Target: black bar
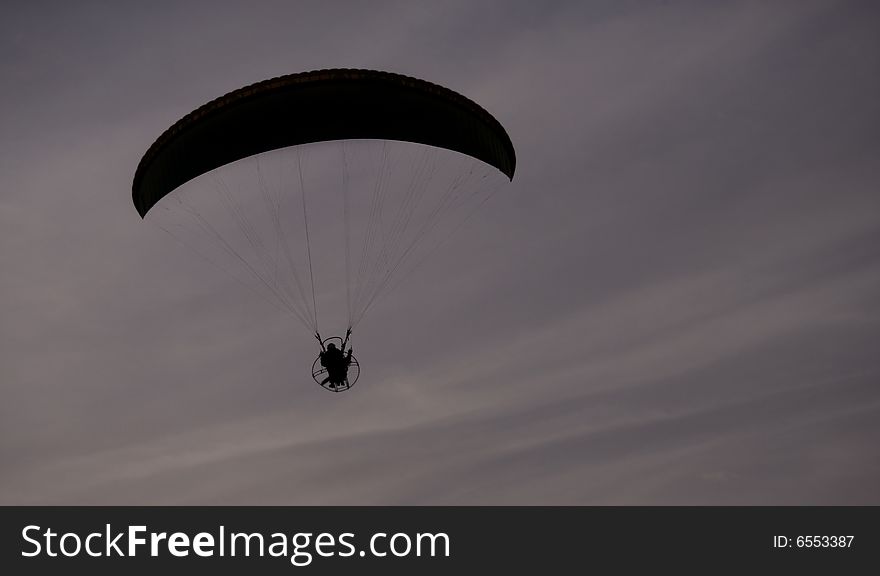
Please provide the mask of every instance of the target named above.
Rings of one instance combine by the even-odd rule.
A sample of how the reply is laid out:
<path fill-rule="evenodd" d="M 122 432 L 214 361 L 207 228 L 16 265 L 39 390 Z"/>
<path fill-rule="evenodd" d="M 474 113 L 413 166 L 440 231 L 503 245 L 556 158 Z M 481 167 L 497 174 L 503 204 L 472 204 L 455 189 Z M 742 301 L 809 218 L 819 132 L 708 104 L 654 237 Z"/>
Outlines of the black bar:
<path fill-rule="evenodd" d="M 852 573 L 857 567 L 879 566 L 880 516 L 875 507 L 5 507 L 0 509 L 0 564 L 5 574 L 82 573 L 97 574 L 140 573 L 185 574 L 249 570 L 256 574 L 312 573 L 411 574 L 467 573 L 513 573 L 584 574 L 598 570 L 616 573 L 643 571 L 675 574 L 743 570 L 759 573 L 800 570 Z M 158 557 L 150 556 L 150 533 L 185 533 L 190 541 L 201 531 L 214 537 L 214 546 L 200 548 L 211 557 L 196 556 L 191 541 L 185 558 L 170 555 L 164 538 L 157 543 Z M 228 536 L 232 533 L 261 533 L 267 555 L 270 543 L 286 540 L 287 552 L 278 558 L 257 555 L 257 538 L 251 556 L 243 557 L 243 539 L 239 537 L 236 557 L 229 556 Z M 116 545 L 127 554 L 128 526 L 145 526 L 145 545 L 138 546 L 134 557 L 105 556 L 107 524 L 112 537 L 122 533 Z M 441 537 L 432 557 L 427 555 L 429 540 L 423 540 L 424 556 L 414 556 L 415 541 L 419 533 L 447 534 L 450 549 L 447 557 Z M 72 553 L 77 542 L 94 533 L 91 550 L 103 557 L 89 558 L 82 549 L 75 558 L 59 555 L 59 536 L 66 533 L 66 552 Z M 349 553 L 350 557 L 320 557 L 315 548 L 317 533 L 329 533 L 333 547 L 325 536 L 321 552 Z M 407 557 L 394 557 L 387 538 L 396 533 L 407 534 L 396 539 L 394 552 L 402 553 L 408 540 L 411 548 Z M 298 567 L 291 563 L 294 534 L 309 533 L 309 538 L 299 536 Z M 58 557 L 47 557 L 44 534 L 48 528 L 54 533 L 52 547 Z M 369 539 L 378 532 L 388 536 L 375 539 L 376 550 L 388 556 L 373 557 Z M 29 558 L 21 554 L 36 552 L 36 545 L 24 538 L 23 531 L 29 526 L 28 538 L 41 544 L 40 555 Z M 219 557 L 220 526 L 227 541 L 224 557 Z M 338 540 L 343 533 L 353 533 L 346 540 L 352 547 L 343 547 Z"/>

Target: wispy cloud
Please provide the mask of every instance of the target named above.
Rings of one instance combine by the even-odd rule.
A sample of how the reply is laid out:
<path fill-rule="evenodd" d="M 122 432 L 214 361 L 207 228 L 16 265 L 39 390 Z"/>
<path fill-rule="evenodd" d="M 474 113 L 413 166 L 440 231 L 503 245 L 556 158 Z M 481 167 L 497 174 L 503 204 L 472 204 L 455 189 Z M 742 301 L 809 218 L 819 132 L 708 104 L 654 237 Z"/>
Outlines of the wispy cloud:
<path fill-rule="evenodd" d="M 879 10 L 859 2 L 747 3 L 472 3 L 354 3 L 349 6 L 315 4 L 220 5 L 207 23 L 190 5 L 159 4 L 133 19 L 112 8 L 66 10 L 22 9 L 5 21 L 0 71 L 20 88 L 0 94 L 0 394 L 0 503 L 595 504 L 878 504 L 880 466 L 874 452 L 880 433 L 880 314 L 880 203 L 877 199 Z M 129 199 L 130 178 L 141 153 L 163 127 L 206 99 L 245 83 L 286 72 L 335 65 L 386 68 L 434 80 L 467 93 L 501 118 L 516 143 L 520 164 L 517 180 L 404 286 L 378 305 L 355 338 L 364 378 L 350 394 L 327 395 L 307 379 L 315 352 L 310 336 L 136 216 Z"/>

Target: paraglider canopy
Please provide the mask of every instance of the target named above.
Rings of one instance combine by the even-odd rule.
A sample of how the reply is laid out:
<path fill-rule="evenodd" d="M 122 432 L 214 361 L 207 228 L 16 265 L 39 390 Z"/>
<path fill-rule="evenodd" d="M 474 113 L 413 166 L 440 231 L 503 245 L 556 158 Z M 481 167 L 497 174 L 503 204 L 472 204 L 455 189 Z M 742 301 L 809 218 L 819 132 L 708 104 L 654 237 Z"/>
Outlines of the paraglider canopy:
<path fill-rule="evenodd" d="M 512 180 L 516 162 L 513 146 L 505 130 L 494 117 L 474 102 L 451 90 L 422 80 L 386 72 L 352 69 L 330 69 L 282 76 L 235 90 L 202 106 L 184 117 L 163 133 L 143 156 L 135 173 L 132 192 L 134 205 L 142 218 L 163 197 L 185 182 L 223 165 L 260 153 L 301 144 L 350 139 L 375 139 L 411 142 L 444 148 L 471 156 L 495 167 Z"/>
<path fill-rule="evenodd" d="M 514 148 L 504 128 L 492 115 L 468 98 L 441 86 L 399 74 L 359 69 L 331 69 L 282 76 L 235 90 L 196 109 L 165 130 L 144 154 L 133 177 L 132 198 L 138 213 L 213 264 L 312 331 L 321 344 L 322 354 L 313 362 L 312 377 L 326 389 L 337 392 L 349 389 L 358 380 L 360 367 L 347 345 L 352 331 L 382 294 L 388 294 L 449 238 L 490 198 L 496 189 L 513 178 L 516 162 Z M 346 337 L 323 340 L 319 334 L 319 307 L 331 314 L 321 314 L 322 323 L 339 325 L 345 312 Z"/>

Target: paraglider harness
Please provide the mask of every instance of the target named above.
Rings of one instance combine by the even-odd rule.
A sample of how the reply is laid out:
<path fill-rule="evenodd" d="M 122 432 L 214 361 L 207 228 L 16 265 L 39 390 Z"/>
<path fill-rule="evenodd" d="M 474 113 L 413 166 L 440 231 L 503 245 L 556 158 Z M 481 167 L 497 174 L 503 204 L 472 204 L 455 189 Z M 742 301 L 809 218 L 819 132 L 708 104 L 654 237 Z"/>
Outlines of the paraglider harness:
<path fill-rule="evenodd" d="M 313 365 L 312 375 L 316 382 L 329 391 L 338 392 L 347 390 L 353 386 L 359 375 L 359 365 L 353 355 L 353 351 L 351 347 L 346 350 L 350 340 L 351 332 L 349 327 L 344 338 L 334 337 L 323 339 L 317 330 L 315 336 L 321 346 L 321 350 Z M 338 349 L 335 341 L 342 341 Z"/>

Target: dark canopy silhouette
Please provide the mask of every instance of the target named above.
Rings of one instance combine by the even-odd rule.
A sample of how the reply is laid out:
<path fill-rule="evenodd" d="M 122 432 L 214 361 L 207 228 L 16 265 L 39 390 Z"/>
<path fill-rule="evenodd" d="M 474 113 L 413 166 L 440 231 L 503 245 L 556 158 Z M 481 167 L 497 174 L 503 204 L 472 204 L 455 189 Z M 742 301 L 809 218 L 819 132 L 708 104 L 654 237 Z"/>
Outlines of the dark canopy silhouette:
<path fill-rule="evenodd" d="M 257 154 L 295 145 L 335 140 L 358 139 L 398 140 L 436 146 L 468 155 L 494 166 L 512 180 L 516 161 L 513 146 L 505 130 L 494 117 L 474 102 L 455 92 L 432 83 L 393 73 L 351 69 L 333 69 L 288 75 L 264 81 L 233 91 L 202 106 L 184 117 L 164 132 L 148 150 L 138 165 L 133 182 L 133 203 L 142 218 L 164 196 L 189 180 L 223 165 Z"/>
<path fill-rule="evenodd" d="M 359 378 L 360 366 L 349 345 L 352 332 L 380 296 L 393 290 L 483 205 L 506 179 L 513 179 L 516 161 L 514 148 L 504 128 L 491 114 L 464 96 L 436 84 L 396 74 L 371 70 L 333 69 L 282 76 L 235 90 L 192 111 L 167 129 L 144 154 L 133 177 L 132 198 L 137 211 L 211 263 L 248 284 L 269 303 L 300 321 L 321 343 L 321 353 L 312 365 L 312 378 L 326 389 L 337 393 L 351 388 Z M 334 303 L 329 315 L 336 324 L 346 314 L 346 336 L 321 339 L 319 327 L 319 296 Z M 320 193 L 318 226 L 310 225 L 309 203 Z"/>

